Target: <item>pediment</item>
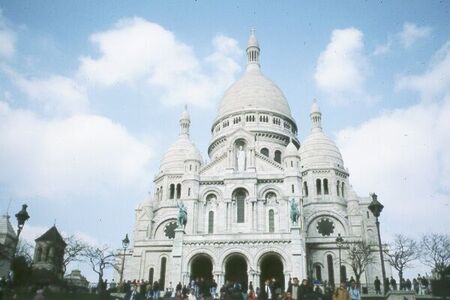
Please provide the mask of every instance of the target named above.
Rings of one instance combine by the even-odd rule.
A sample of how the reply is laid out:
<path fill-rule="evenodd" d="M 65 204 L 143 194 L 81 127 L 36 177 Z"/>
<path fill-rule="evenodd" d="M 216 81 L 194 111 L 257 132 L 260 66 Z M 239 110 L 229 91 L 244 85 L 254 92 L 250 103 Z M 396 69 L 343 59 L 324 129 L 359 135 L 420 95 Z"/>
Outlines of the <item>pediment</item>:
<path fill-rule="evenodd" d="M 257 172 L 271 172 L 269 173 L 275 172 L 277 173 L 285 171 L 282 165 L 274 161 L 270 158 L 266 157 L 263 155 L 259 153 L 255 153 L 255 164 Z"/>

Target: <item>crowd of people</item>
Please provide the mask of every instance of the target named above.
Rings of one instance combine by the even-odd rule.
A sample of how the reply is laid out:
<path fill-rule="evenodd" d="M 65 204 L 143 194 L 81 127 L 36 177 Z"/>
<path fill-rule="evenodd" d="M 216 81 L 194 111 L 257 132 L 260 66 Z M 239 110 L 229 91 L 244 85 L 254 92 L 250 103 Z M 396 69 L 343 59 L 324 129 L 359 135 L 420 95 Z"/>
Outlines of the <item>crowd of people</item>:
<path fill-rule="evenodd" d="M 411 281 L 408 277 L 406 280 L 403 277 L 398 285 L 397 282 L 391 275 L 390 279 L 385 278 L 385 282 L 386 292 L 390 290 L 395 291 L 399 290 L 404 291 L 413 291 L 419 295 L 426 295 L 430 294 L 429 281 L 426 276 L 421 276 L 419 273 L 418 276 Z M 381 294 L 381 282 L 377 275 L 374 282 L 375 292 L 377 294 Z"/>
<path fill-rule="evenodd" d="M 267 279 L 262 287 L 254 288 L 253 282 L 249 282 L 248 287 L 244 287 L 239 281 L 226 281 L 222 287 L 218 288 L 217 283 L 213 280 L 206 280 L 203 278 L 194 279 L 187 285 L 182 285 L 180 281 L 174 288 L 171 281 L 168 286 L 163 290 L 157 280 L 153 284 L 143 281 L 129 281 L 124 283 L 120 288 L 126 295 L 125 300 L 158 300 L 162 298 L 173 300 L 202 300 L 209 299 L 232 300 L 361 300 L 360 289 L 352 277 L 349 282 L 341 284 L 337 289 L 332 285 L 328 285 L 326 282 L 320 285 L 311 283 L 308 279 L 303 279 L 300 285 L 298 278 L 295 277 L 290 280 L 286 290 L 283 289 L 281 283 L 274 279 Z"/>

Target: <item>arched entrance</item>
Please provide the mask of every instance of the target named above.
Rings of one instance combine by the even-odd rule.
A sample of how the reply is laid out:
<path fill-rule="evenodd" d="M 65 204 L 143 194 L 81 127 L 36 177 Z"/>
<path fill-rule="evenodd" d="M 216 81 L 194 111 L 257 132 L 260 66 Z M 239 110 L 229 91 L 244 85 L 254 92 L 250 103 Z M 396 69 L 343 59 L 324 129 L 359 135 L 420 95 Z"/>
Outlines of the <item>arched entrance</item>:
<path fill-rule="evenodd" d="M 285 290 L 284 283 L 285 285 L 284 273 L 284 269 L 282 261 L 279 255 L 274 253 L 264 255 L 261 259 L 260 264 L 260 286 L 264 287 L 264 283 L 266 279 L 271 279 L 269 280 L 275 279 L 276 283 L 276 288 L 280 288 L 282 292 Z"/>
<path fill-rule="evenodd" d="M 204 254 L 199 254 L 193 258 L 191 265 L 191 279 L 199 279 L 203 278 L 206 281 L 212 281 L 213 277 L 212 271 L 213 267 L 212 262 L 210 257 Z"/>
<path fill-rule="evenodd" d="M 247 263 L 245 258 L 239 254 L 235 254 L 230 256 L 226 261 L 225 268 L 225 280 L 234 283 L 239 283 L 243 292 L 247 290 L 248 281 L 247 268 Z"/>

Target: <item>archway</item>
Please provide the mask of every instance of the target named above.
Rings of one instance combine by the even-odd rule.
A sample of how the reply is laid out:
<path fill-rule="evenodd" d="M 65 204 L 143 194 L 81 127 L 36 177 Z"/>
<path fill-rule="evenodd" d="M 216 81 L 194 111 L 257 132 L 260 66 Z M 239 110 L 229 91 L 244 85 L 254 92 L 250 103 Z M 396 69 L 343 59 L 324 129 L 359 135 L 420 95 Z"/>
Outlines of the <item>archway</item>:
<path fill-rule="evenodd" d="M 276 283 L 276 288 L 280 288 L 282 292 L 285 290 L 284 283 L 285 285 L 284 274 L 284 267 L 281 259 L 279 255 L 272 253 L 266 255 L 262 257 L 260 265 L 260 287 L 264 285 L 265 280 L 270 279 L 270 280 L 275 279 Z"/>
<path fill-rule="evenodd" d="M 248 282 L 247 267 L 247 263 L 244 257 L 240 255 L 236 254 L 231 256 L 226 260 L 225 269 L 225 280 L 234 283 L 240 283 L 242 291 L 246 291 Z"/>
<path fill-rule="evenodd" d="M 203 278 L 206 282 L 212 281 L 213 277 L 212 271 L 213 267 L 212 261 L 211 260 L 209 256 L 203 254 L 199 254 L 193 258 L 191 265 L 191 279 L 199 279 Z"/>

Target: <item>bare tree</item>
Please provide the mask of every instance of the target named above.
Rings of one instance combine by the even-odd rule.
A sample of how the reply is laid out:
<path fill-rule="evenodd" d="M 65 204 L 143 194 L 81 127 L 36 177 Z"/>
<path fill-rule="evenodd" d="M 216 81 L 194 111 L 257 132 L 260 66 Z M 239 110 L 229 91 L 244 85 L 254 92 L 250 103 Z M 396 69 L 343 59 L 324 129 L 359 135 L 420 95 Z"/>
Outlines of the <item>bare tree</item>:
<path fill-rule="evenodd" d="M 445 271 L 450 265 L 450 239 L 449 235 L 441 234 L 431 233 L 423 236 L 421 240 L 420 246 L 421 254 L 420 259 L 422 263 L 432 268 L 442 278 Z"/>
<path fill-rule="evenodd" d="M 67 266 L 72 262 L 78 261 L 82 261 L 84 256 L 83 257 L 84 252 L 88 246 L 88 245 L 79 239 L 74 235 L 71 235 L 64 239 L 66 243 L 66 247 L 64 252 L 63 267 L 63 272 L 65 275 L 67 268 Z"/>
<path fill-rule="evenodd" d="M 348 243 L 347 256 L 345 262 L 351 267 L 354 274 L 356 278 L 356 282 L 360 284 L 360 278 L 362 274 L 365 270 L 367 266 L 375 261 L 374 250 L 372 245 L 368 244 L 364 241 L 358 241 L 356 242 L 352 242 Z"/>
<path fill-rule="evenodd" d="M 24 259 L 27 263 L 27 264 L 31 265 L 33 261 L 33 255 L 34 247 L 27 241 L 23 239 L 20 239 L 17 244 L 16 249 L 15 257 L 24 257 Z"/>
<path fill-rule="evenodd" d="M 104 270 L 111 267 L 116 268 L 116 255 L 108 246 L 96 247 L 88 246 L 84 251 L 84 255 L 88 261 L 93 271 L 98 274 L 98 287 L 103 290 L 103 280 Z"/>
<path fill-rule="evenodd" d="M 412 264 L 411 263 L 417 259 L 419 254 L 418 249 L 417 243 L 412 239 L 400 234 L 395 235 L 394 242 L 387 247 L 383 247 L 391 265 L 398 271 L 398 275 L 401 283 L 403 278 L 403 270 L 406 268 L 411 268 Z"/>

